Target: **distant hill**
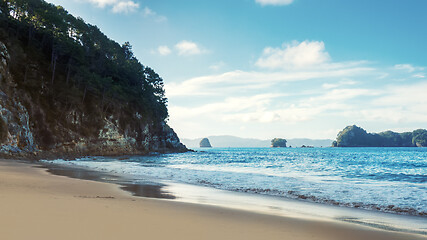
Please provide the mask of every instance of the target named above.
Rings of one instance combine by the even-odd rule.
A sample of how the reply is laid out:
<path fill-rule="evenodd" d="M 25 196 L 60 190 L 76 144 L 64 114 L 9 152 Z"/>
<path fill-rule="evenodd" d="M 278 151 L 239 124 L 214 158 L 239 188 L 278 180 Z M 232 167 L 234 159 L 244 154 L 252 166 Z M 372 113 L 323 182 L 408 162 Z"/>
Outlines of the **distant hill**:
<path fill-rule="evenodd" d="M 412 132 L 397 133 L 392 131 L 388 131 L 377 133 L 367 133 L 366 130 L 355 125 L 345 127 L 338 135 L 337 140 L 333 142 L 333 147 L 427 147 L 427 130 L 423 129 L 419 129 Z"/>
<path fill-rule="evenodd" d="M 228 147 L 271 147 L 271 139 L 267 140 L 263 140 L 251 138 L 242 138 L 233 136 L 225 135 L 220 136 L 211 136 L 207 137 L 213 147 L 217 147 L 221 148 Z M 301 147 L 302 145 L 318 147 L 328 147 L 332 145 L 333 140 L 327 139 L 317 140 L 313 139 L 299 138 L 297 139 L 287 139 L 287 146 L 297 147 Z M 200 142 L 203 138 L 198 138 L 196 139 L 181 139 L 181 142 L 189 148 L 198 148 Z"/>

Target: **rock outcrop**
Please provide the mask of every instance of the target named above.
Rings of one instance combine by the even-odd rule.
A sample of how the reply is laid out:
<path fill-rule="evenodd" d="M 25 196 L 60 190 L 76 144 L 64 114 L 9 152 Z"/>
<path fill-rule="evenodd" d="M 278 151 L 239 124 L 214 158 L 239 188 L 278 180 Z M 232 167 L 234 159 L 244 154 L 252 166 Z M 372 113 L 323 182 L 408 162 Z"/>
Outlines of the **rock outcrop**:
<path fill-rule="evenodd" d="M 201 148 L 210 148 L 212 147 L 208 138 L 203 138 L 200 142 L 200 144 L 199 144 Z"/>
<path fill-rule="evenodd" d="M 280 138 L 275 138 L 271 140 L 271 147 L 278 148 L 285 148 L 287 147 L 286 143 L 287 145 L 287 140 Z"/>

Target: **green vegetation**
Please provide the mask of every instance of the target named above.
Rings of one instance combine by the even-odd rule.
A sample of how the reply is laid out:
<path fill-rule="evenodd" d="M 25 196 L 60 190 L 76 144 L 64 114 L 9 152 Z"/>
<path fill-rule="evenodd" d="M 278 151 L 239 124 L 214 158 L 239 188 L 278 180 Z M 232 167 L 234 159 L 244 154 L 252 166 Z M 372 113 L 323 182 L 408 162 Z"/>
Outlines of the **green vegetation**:
<path fill-rule="evenodd" d="M 337 140 L 333 142 L 333 147 L 412 147 L 419 146 L 417 147 L 427 146 L 427 130 L 421 129 L 416 130 L 412 132 L 398 133 L 390 131 L 387 131 L 379 133 L 368 133 L 363 129 L 355 125 L 351 126 L 348 126 L 341 131 L 337 136 Z"/>
<path fill-rule="evenodd" d="M 5 122 L 1 117 L 0 119 L 0 143 L 2 143 L 6 141 L 7 137 L 8 129 L 7 131 L 7 126 Z"/>
<path fill-rule="evenodd" d="M 41 147 L 48 147 L 59 140 L 69 141 L 77 136 L 96 136 L 101 128 L 103 118 L 117 119 L 120 127 L 129 132 L 140 132 L 135 136 L 142 137 L 142 122 L 158 125 L 168 117 L 167 105 L 162 78 L 152 69 L 141 64 L 134 56 L 131 45 L 127 42 L 121 45 L 108 38 L 95 26 L 85 23 L 83 19 L 72 16 L 62 7 L 47 3 L 42 0 L 0 0 L 0 41 L 6 44 L 12 59 L 8 64 L 23 103 L 29 112 L 36 129 L 35 133 Z M 70 129 L 75 133 L 66 135 L 60 128 Z"/>
<path fill-rule="evenodd" d="M 271 140 L 271 147 L 288 147 L 286 146 L 287 140 L 280 138 L 273 138 L 275 139 Z"/>
<path fill-rule="evenodd" d="M 427 147 L 427 130 L 422 129 L 418 129 L 413 132 L 413 136 L 412 143 L 417 146 L 420 147 Z"/>

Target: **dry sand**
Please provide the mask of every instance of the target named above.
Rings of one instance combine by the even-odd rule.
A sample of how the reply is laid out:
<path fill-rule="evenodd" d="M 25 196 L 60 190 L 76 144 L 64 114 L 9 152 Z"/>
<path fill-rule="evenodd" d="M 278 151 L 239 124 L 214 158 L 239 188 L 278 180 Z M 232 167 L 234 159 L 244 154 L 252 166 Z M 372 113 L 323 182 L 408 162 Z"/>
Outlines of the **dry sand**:
<path fill-rule="evenodd" d="M 149 199 L 134 197 L 120 189 L 117 185 L 70 178 L 48 174 L 45 169 L 32 167 L 35 165 L 5 160 L 0 160 L 0 239 L 4 240 L 23 239 L 42 240 L 57 239 L 197 239 L 282 239 L 297 240 L 301 239 L 336 240 L 370 239 L 381 240 L 400 239 L 404 240 L 427 239 L 425 236 L 385 231 L 341 222 L 311 220 L 273 216 L 209 206 L 182 203 L 175 201 Z"/>

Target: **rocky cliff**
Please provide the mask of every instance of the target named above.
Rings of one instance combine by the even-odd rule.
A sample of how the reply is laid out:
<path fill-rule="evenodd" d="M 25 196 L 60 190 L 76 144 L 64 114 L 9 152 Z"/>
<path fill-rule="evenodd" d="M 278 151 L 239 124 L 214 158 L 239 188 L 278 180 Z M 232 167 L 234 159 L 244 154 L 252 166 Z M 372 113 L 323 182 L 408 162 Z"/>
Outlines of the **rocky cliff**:
<path fill-rule="evenodd" d="M 50 102 L 47 106 L 40 101 L 38 95 L 29 94 L 27 90 L 19 88 L 10 69 L 9 63 L 13 60 L 5 44 L 0 41 L 0 154 L 4 157 L 26 157 L 30 156 L 37 157 L 44 157 L 94 155 L 144 154 L 151 152 L 182 152 L 188 149 L 181 143 L 175 132 L 163 121 L 158 122 L 142 121 L 130 124 L 119 124 L 127 119 L 119 119 L 121 112 L 112 112 L 103 118 L 95 131 L 82 131 L 90 127 L 90 114 L 87 110 L 76 108 L 63 109 L 59 112 L 64 116 L 54 121 L 48 121 L 46 115 L 55 108 L 55 102 Z M 35 62 L 27 74 L 37 77 L 39 66 Z M 135 112 L 134 119 L 143 118 Z"/>
<path fill-rule="evenodd" d="M 8 69 L 8 63 L 10 60 L 10 56 L 5 45 L 0 42 L 0 152 L 7 154 L 18 154 L 24 152 L 29 153 L 36 152 L 37 150 L 32 131 L 30 128 L 30 121 L 28 112 L 17 97 L 15 89 L 16 85 Z"/>
<path fill-rule="evenodd" d="M 99 28 L 69 14 L 63 7 L 48 3 L 42 0 L 14 1 L 0 2 L 0 153 L 7 156 L 33 156 L 40 157 L 64 155 L 76 156 L 89 155 L 143 154 L 151 152 L 181 152 L 187 150 L 175 133 L 166 123 L 168 118 L 167 99 L 165 95 L 163 79 L 151 68 L 142 64 L 134 55 L 130 43 L 119 44 L 102 33 Z"/>

